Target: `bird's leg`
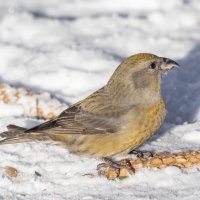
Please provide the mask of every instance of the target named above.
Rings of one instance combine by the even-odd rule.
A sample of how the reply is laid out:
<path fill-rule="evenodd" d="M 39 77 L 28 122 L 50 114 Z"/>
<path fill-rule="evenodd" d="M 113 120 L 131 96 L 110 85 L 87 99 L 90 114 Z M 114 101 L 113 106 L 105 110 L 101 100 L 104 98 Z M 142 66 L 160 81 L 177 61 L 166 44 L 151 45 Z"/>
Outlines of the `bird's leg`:
<path fill-rule="evenodd" d="M 136 155 L 137 158 L 149 158 L 153 157 L 153 153 L 149 151 L 141 151 L 137 150 L 133 150 L 128 153 L 130 154 Z"/>
<path fill-rule="evenodd" d="M 118 175 L 120 171 L 120 169 L 125 168 L 126 168 L 134 173 L 135 171 L 133 167 L 131 165 L 130 161 L 128 159 L 124 159 L 119 161 L 114 161 L 110 158 L 105 157 L 101 159 L 105 162 L 103 163 L 102 163 L 97 166 L 97 170 L 99 175 L 105 175 L 105 172 L 107 168 L 112 168 Z"/>

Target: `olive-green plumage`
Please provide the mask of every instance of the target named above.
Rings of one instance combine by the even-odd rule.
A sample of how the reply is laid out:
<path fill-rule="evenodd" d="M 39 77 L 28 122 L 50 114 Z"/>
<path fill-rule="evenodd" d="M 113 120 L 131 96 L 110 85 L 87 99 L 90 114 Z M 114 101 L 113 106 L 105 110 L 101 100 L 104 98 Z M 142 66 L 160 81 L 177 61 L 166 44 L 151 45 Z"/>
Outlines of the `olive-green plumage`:
<path fill-rule="evenodd" d="M 158 130 L 165 116 L 165 106 L 161 92 L 161 81 L 162 73 L 178 66 L 178 64 L 172 60 L 156 56 L 152 54 L 143 53 L 134 55 L 124 60 L 115 71 L 106 85 L 83 100 L 73 105 L 61 113 L 57 118 L 30 129 L 26 129 L 12 125 L 8 126 L 8 130 L 0 135 L 4 139 L 0 140 L 0 144 L 9 144 L 14 143 L 36 141 L 51 142 L 64 147 L 71 152 L 79 155 L 105 157 L 128 152 L 144 142 Z"/>

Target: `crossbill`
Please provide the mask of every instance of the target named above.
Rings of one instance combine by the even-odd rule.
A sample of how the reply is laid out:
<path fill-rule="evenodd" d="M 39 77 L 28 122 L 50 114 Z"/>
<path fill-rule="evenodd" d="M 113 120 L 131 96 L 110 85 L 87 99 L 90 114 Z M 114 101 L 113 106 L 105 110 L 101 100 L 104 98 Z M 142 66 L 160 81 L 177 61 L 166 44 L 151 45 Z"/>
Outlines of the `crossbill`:
<path fill-rule="evenodd" d="M 122 62 L 115 71 L 106 85 L 86 98 L 71 106 L 65 110 L 56 118 L 29 129 L 24 128 L 13 125 L 8 125 L 8 131 L 1 133 L 1 139 L 0 144 L 9 144 L 36 141 L 46 142 L 62 146 L 75 154 L 91 157 L 111 157 L 118 154 L 127 153 L 143 143 L 157 131 L 164 119 L 166 111 L 164 102 L 161 91 L 161 79 L 163 73 L 179 65 L 173 60 L 146 53 L 140 53 L 129 57 Z"/>

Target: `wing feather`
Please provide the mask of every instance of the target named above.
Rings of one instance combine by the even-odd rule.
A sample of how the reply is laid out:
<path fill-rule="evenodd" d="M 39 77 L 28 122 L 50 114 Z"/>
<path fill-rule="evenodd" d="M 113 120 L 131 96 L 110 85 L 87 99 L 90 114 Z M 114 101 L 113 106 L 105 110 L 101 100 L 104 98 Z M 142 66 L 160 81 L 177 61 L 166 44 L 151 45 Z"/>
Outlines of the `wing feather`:
<path fill-rule="evenodd" d="M 108 101 L 108 96 L 105 101 L 99 98 L 105 98 L 105 94 L 103 94 L 102 90 L 103 88 L 98 91 L 94 93 L 90 96 L 84 101 L 75 104 L 64 111 L 55 119 L 46 122 L 40 125 L 27 130 L 25 132 L 40 132 L 50 134 L 85 134 L 83 135 L 92 134 L 107 134 L 117 132 L 120 128 L 121 117 L 128 111 L 128 109 L 124 109 L 117 106 L 112 105 L 111 101 Z"/>

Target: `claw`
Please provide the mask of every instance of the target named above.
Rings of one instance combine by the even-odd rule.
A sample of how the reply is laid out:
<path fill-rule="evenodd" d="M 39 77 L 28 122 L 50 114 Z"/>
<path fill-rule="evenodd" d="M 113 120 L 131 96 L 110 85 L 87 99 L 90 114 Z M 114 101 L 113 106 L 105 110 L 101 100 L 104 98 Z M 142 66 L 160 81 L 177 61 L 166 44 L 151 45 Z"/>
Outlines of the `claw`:
<path fill-rule="evenodd" d="M 109 158 L 103 158 L 104 163 L 99 164 L 97 167 L 98 175 L 103 176 L 105 176 L 109 178 L 111 171 L 112 173 L 111 178 L 115 178 L 120 176 L 121 173 L 120 173 L 123 169 L 127 169 L 127 171 L 131 174 L 135 173 L 135 169 L 132 167 L 129 159 L 125 159 L 120 161 L 114 161 Z"/>
<path fill-rule="evenodd" d="M 105 163 L 101 163 L 97 165 L 97 171 L 99 176 L 106 176 L 106 171 L 108 170 L 109 166 L 109 165 Z"/>
<path fill-rule="evenodd" d="M 129 152 L 129 154 L 133 154 L 136 155 L 137 158 L 145 158 L 145 159 L 153 157 L 153 153 L 149 151 L 145 151 L 131 150 L 133 151 Z"/>

